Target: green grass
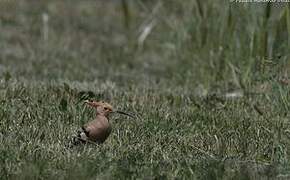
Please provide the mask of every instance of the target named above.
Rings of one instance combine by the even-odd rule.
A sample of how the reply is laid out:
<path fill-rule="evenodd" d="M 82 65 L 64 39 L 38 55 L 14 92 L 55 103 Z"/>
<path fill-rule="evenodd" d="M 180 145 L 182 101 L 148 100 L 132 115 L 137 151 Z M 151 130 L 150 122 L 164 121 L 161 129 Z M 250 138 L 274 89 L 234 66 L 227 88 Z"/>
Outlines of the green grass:
<path fill-rule="evenodd" d="M 198 179 L 288 179 L 290 171 L 290 154 L 289 87 L 287 83 L 289 67 L 289 6 L 284 6 L 278 8 L 266 3 L 253 4 L 217 2 L 194 0 L 175 1 L 171 0 L 149 1 L 61 1 L 54 0 L 41 2 L 28 0 L 19 2 L 11 1 L 0 1 L 0 179 Z M 94 112 L 82 103 L 87 98 L 108 101 L 118 109 L 137 114 L 141 118 L 133 119 L 117 115 L 110 117 L 114 129 L 108 140 L 100 146 L 86 145 L 67 149 L 68 140 L 80 126 L 94 117 Z M 243 92 L 243 97 L 226 99 L 225 95 L 231 92 Z M 147 28 L 152 29 L 141 42 L 140 38 Z"/>

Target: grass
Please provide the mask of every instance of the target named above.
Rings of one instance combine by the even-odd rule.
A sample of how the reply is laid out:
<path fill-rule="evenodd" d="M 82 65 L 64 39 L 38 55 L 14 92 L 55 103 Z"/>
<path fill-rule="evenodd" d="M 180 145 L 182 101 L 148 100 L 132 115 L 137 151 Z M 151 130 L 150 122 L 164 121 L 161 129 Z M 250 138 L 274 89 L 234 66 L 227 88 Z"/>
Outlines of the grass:
<path fill-rule="evenodd" d="M 0 104 L 0 176 L 4 179 L 197 179 L 289 179 L 290 168 L 289 153 L 290 146 L 289 99 L 288 71 L 289 67 L 289 6 L 277 7 L 267 3 L 235 3 L 194 0 L 174 1 L 128 1 L 60 1 L 52 0 L 43 2 L 33 1 L 6 1 L 0 2 Z M 70 149 L 66 147 L 70 136 L 83 124 L 94 117 L 94 112 L 84 106 L 83 101 L 88 98 L 108 101 L 118 109 L 138 114 L 141 118 L 133 120 L 129 118 L 115 115 L 111 119 L 113 131 L 108 140 L 101 146 L 88 145 Z M 236 97 L 229 98 L 230 93 Z"/>

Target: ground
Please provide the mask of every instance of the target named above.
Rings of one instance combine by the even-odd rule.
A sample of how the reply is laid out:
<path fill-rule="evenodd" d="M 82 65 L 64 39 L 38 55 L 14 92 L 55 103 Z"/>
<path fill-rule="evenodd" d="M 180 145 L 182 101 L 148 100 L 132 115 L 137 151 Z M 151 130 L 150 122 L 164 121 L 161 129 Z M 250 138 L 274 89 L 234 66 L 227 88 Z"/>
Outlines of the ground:
<path fill-rule="evenodd" d="M 183 179 L 289 179 L 290 168 L 289 153 L 290 148 L 289 95 L 289 82 L 290 9 L 287 4 L 219 2 L 192 0 L 175 1 L 171 0 L 147 1 L 143 0 L 73 1 L 64 0 L 36 1 L 24 0 L 20 2 L 9 0 L 0 2 L 0 170 L 0 176 L 5 179 Z M 68 148 L 68 142 L 82 124 L 94 118 L 94 112 L 82 103 L 87 99 L 105 100 L 120 110 L 136 114 L 139 118 L 132 119 L 119 115 L 112 115 L 111 120 L 114 129 L 108 140 L 102 145 L 87 145 Z"/>

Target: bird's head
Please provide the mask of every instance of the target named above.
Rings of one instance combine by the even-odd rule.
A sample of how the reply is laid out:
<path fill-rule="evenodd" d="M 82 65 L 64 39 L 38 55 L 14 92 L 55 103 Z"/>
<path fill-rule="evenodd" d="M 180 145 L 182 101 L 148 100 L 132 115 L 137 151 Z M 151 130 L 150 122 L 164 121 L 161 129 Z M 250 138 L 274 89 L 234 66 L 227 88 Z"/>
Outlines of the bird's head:
<path fill-rule="evenodd" d="M 103 101 L 94 101 L 86 100 L 85 103 L 90 106 L 96 109 L 97 114 L 107 116 L 111 113 L 114 112 L 113 109 L 112 105 L 110 105 L 110 104 Z"/>
<path fill-rule="evenodd" d="M 102 101 L 97 101 L 91 100 L 93 101 L 87 100 L 86 99 L 85 103 L 92 107 L 96 109 L 97 113 L 97 115 L 103 115 L 107 117 L 109 114 L 113 113 L 117 113 L 122 114 L 128 116 L 132 118 L 136 118 L 136 117 L 130 114 L 126 113 L 122 111 L 116 110 L 113 109 L 112 105 L 109 104 L 109 103 Z"/>

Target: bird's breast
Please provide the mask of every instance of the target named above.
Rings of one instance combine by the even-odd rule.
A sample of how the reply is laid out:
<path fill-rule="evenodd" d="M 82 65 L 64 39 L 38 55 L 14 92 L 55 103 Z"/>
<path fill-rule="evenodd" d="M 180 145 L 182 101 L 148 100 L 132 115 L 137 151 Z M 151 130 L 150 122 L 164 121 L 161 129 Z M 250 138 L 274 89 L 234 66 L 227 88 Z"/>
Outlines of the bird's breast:
<path fill-rule="evenodd" d="M 87 124 L 86 129 L 88 133 L 88 136 L 89 140 L 96 142 L 103 142 L 107 139 L 111 132 L 111 126 L 107 119 L 97 119 Z"/>

